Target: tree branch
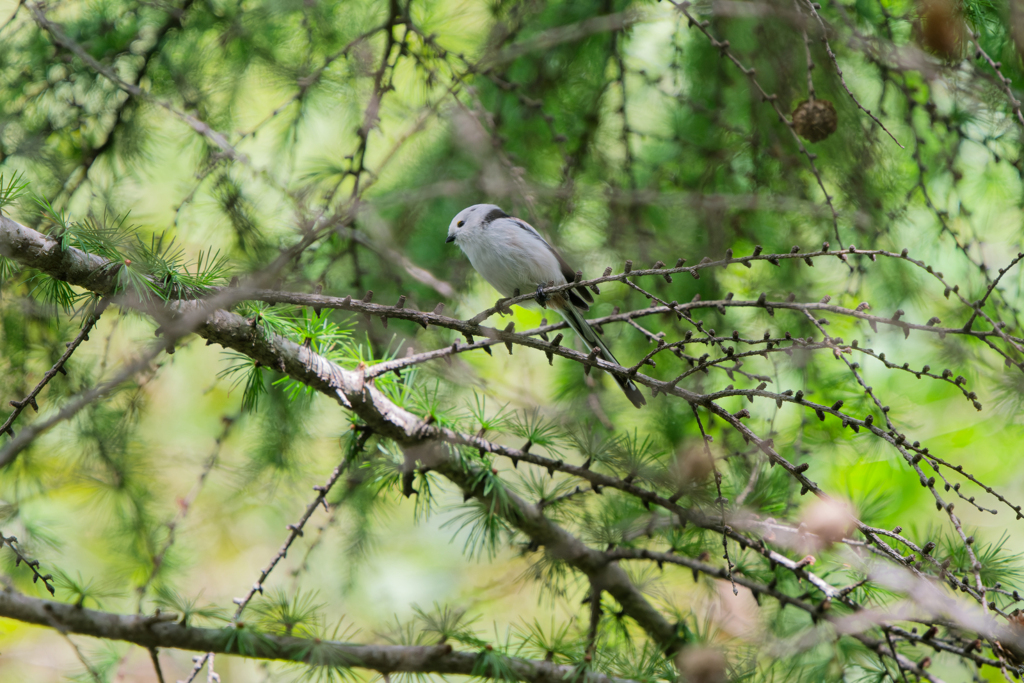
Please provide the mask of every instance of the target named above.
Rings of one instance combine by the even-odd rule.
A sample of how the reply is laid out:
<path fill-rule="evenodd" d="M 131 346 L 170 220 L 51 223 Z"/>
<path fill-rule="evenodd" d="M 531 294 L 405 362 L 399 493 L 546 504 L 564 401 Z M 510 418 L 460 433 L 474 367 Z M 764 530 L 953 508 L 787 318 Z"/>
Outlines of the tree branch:
<path fill-rule="evenodd" d="M 155 97 L 137 85 L 121 79 L 112 68 L 101 63 L 86 51 L 84 47 L 67 37 L 60 24 L 48 18 L 41 7 L 33 1 L 25 3 L 37 25 L 53 37 L 54 42 L 71 51 L 89 67 L 130 95 L 161 107 L 183 122 L 218 148 L 226 155 L 233 159 L 248 164 L 247 158 L 233 147 L 224 135 L 193 115 L 180 111 L 171 104 Z"/>
<path fill-rule="evenodd" d="M 219 309 L 209 313 L 194 331 L 207 340 L 238 351 L 268 367 L 276 369 L 331 397 L 360 417 L 373 432 L 407 447 L 440 439 L 455 441 L 457 434 L 441 429 L 394 404 L 365 377 L 365 366 L 349 371 L 291 340 L 265 333 L 263 329 L 238 315 Z M 546 518 L 537 507 L 509 493 L 508 520 L 541 544 L 555 557 L 578 569 L 597 582 L 621 603 L 626 613 L 637 621 L 663 648 L 670 649 L 677 644 L 675 629 L 642 595 L 622 569 Z M 112 287 L 108 268 L 101 268 L 105 261 L 74 249 L 61 252 L 57 242 L 0 215 L 0 252 L 53 274 L 60 273 L 71 283 L 107 291 Z M 450 455 L 432 462 L 432 467 L 466 490 L 485 499 L 494 494 L 484 494 L 476 472 Z M 204 302 L 182 302 L 178 309 L 189 317 L 208 312 Z M 97 273 L 97 268 L 106 271 L 107 277 Z"/>
<path fill-rule="evenodd" d="M 241 628 L 210 629 L 186 626 L 173 622 L 178 616 L 170 613 L 151 615 L 126 615 L 97 611 L 30 597 L 11 590 L 0 591 L 0 616 L 24 622 L 104 639 L 126 641 L 148 648 L 170 648 L 193 651 L 241 655 L 252 658 L 300 662 L 315 666 L 330 666 L 367 669 L 382 672 L 430 673 L 490 677 L 490 669 L 476 669 L 478 654 L 470 652 L 454 652 L 450 644 L 422 646 L 364 645 L 263 634 Z M 519 679 L 533 683 L 562 683 L 577 670 L 572 666 L 508 656 L 506 662 Z M 588 671 L 582 680 L 588 683 L 635 683 L 628 680 Z"/>
<path fill-rule="evenodd" d="M 12 437 L 16 436 L 11 425 L 29 404 L 38 413 L 38 405 L 36 399 L 41 391 L 58 372 L 67 374 L 64 366 L 81 343 L 89 339 L 89 333 L 109 304 L 109 299 L 104 298 L 98 303 L 95 309 L 86 319 L 79 334 L 68 344 L 65 352 L 43 377 L 26 397 L 20 401 L 11 400 L 10 405 L 14 406 L 14 410 L 0 427 L 0 434 L 7 433 Z"/>
<path fill-rule="evenodd" d="M 209 341 L 237 350 L 268 368 L 273 368 L 329 396 L 361 418 L 374 433 L 408 447 L 439 441 L 475 448 L 573 474 L 598 485 L 614 487 L 682 515 L 681 519 L 694 516 L 671 500 L 612 477 L 487 442 L 483 439 L 439 427 L 395 405 L 375 387 L 364 366 L 349 371 L 292 341 L 266 333 L 257 323 L 223 310 L 210 310 L 210 304 L 245 295 L 245 291 L 221 291 L 209 302 L 180 302 L 175 307 L 183 317 L 199 323 L 195 331 Z M 539 508 L 509 493 L 501 512 L 509 522 L 532 538 L 552 556 L 583 572 L 621 603 L 626 614 L 634 618 L 665 650 L 676 646 L 675 629 L 647 601 L 619 567 L 546 518 Z M 730 396 L 769 398 L 779 403 L 788 401 L 843 420 L 844 426 L 863 428 L 902 450 L 919 448 L 908 445 L 903 435 L 889 433 L 873 425 L 870 417 L 861 420 L 840 412 L 841 402 L 832 407 L 806 400 L 801 393 L 730 389 L 703 395 L 636 373 L 634 379 L 662 392 L 678 396 L 693 404 L 702 404 L 762 450 L 771 462 L 782 465 L 806 490 L 824 496 L 816 484 L 805 476 L 806 466 L 797 466 L 780 456 L 770 440 L 760 439 L 736 417 L 714 402 Z M 72 249 L 62 252 L 55 241 L 0 216 L 0 251 L 15 259 L 95 291 L 108 292 L 112 289 L 111 270 L 103 259 Z M 484 330 L 501 341 L 535 347 L 619 374 L 631 374 L 629 369 L 585 356 L 548 342 L 507 331 L 490 330 L 474 324 L 394 306 L 371 309 L 374 304 L 358 302 L 363 308 L 400 317 L 411 313 L 483 335 Z M 479 468 L 437 448 L 427 465 L 480 499 L 491 502 L 495 493 L 485 494 Z M 859 529 L 885 556 L 902 566 L 908 566 L 904 557 L 880 539 L 877 530 L 858 522 Z M 729 535 L 749 548 L 756 545 L 738 533 Z M 347 305 L 357 303 L 348 298 L 341 301 Z"/>

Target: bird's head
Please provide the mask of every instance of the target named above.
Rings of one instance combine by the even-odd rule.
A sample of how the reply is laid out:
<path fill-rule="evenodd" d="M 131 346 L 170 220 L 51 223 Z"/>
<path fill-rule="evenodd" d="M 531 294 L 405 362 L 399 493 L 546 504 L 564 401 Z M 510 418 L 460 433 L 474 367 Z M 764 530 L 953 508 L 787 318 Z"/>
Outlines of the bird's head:
<path fill-rule="evenodd" d="M 491 204 L 477 204 L 464 209 L 453 218 L 448 229 L 446 243 L 458 242 L 466 236 L 480 230 L 486 229 L 487 225 L 495 219 L 509 217 L 499 206 Z"/>

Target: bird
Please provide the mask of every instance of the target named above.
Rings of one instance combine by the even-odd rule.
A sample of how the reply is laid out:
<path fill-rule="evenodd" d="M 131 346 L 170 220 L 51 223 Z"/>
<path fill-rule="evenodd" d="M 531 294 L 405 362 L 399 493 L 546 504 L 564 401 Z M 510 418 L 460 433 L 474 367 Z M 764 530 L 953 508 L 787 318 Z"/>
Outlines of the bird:
<path fill-rule="evenodd" d="M 577 273 L 554 248 L 528 222 L 510 215 L 495 204 L 477 204 L 461 210 L 452 220 L 448 229 L 446 243 L 453 243 L 461 248 L 476 271 L 504 297 L 510 298 L 536 289 L 538 303 L 558 311 L 575 333 L 592 349 L 596 348 L 604 359 L 615 364 L 619 363 L 608 347 L 582 314 L 594 300 L 584 285 L 545 295 L 543 287 L 562 285 L 574 281 Z M 612 375 L 630 402 L 639 409 L 647 401 L 630 378 Z"/>

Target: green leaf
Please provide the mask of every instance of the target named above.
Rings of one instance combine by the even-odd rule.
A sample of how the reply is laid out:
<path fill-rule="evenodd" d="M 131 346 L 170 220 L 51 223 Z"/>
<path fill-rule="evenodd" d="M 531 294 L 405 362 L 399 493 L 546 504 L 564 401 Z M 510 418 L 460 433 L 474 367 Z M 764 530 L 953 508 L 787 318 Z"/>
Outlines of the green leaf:
<path fill-rule="evenodd" d="M 57 210 L 46 198 L 33 194 L 32 199 L 40 208 L 43 219 L 50 223 L 49 235 L 62 239 L 64 233 L 69 229 L 70 220 L 63 210 Z"/>
<path fill-rule="evenodd" d="M 58 569 L 54 581 L 58 588 L 71 598 L 78 607 L 86 606 L 87 601 L 92 603 L 92 607 L 103 608 L 102 599 L 121 595 L 122 593 L 116 583 L 109 579 L 98 579 L 94 578 L 84 579 L 80 571 L 75 578 Z"/>
<path fill-rule="evenodd" d="M 523 622 L 518 628 L 520 635 L 524 642 L 524 655 L 534 658 L 544 659 L 561 663 L 581 661 L 585 653 L 585 634 L 580 633 L 573 621 L 564 621 L 558 624 L 552 617 L 549 627 L 545 629 L 536 617 L 532 622 Z"/>
<path fill-rule="evenodd" d="M 470 557 L 479 559 L 485 556 L 489 559 L 493 559 L 501 548 L 508 544 L 515 532 L 503 518 L 493 512 L 492 507 L 480 501 L 471 501 L 461 507 L 461 511 L 443 524 L 442 528 L 457 526 L 457 533 L 466 533 L 466 539 L 462 551 Z"/>

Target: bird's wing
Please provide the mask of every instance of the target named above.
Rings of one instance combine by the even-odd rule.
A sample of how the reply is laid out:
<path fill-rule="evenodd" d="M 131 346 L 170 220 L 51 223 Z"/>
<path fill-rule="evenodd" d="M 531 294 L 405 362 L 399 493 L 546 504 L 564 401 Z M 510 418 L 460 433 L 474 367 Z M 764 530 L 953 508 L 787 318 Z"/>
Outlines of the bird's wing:
<path fill-rule="evenodd" d="M 567 262 L 557 250 L 553 247 L 539 234 L 537 230 L 523 220 L 516 218 L 510 219 L 521 228 L 536 237 L 551 253 L 557 260 L 563 276 L 570 283 L 574 281 L 576 272 Z M 592 294 L 585 287 L 581 286 L 576 288 L 568 290 L 568 296 L 573 305 L 580 309 L 585 311 L 589 310 L 589 303 L 594 301 Z"/>

